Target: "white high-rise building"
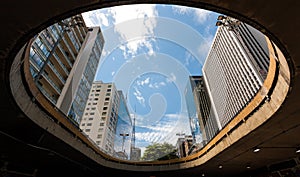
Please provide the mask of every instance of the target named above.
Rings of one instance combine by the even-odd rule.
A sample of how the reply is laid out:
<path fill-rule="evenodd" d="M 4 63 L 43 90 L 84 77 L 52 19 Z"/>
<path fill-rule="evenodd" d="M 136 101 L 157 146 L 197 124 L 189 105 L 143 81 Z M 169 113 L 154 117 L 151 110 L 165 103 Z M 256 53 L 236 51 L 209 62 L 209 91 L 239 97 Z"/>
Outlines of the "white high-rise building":
<path fill-rule="evenodd" d="M 218 121 L 218 125 L 220 129 L 223 127 L 243 109 L 252 99 L 261 87 L 268 71 L 269 61 L 269 54 L 266 40 L 266 36 L 261 33 L 252 27 L 229 17 L 219 16 L 217 24 L 219 27 L 217 31 L 212 45 L 203 67 L 203 73 L 205 85 L 208 91 L 208 94 L 212 103 L 212 108 Z"/>
<path fill-rule="evenodd" d="M 115 155 L 115 144 L 116 134 L 123 130 L 123 128 L 127 130 L 129 135 L 131 135 L 132 127 L 131 121 L 124 99 L 122 92 L 117 90 L 113 83 L 104 83 L 100 81 L 95 81 L 92 86 L 80 125 L 80 127 L 87 136 L 93 141 L 105 152 L 110 155 Z M 129 146 L 125 146 L 123 142 L 119 142 L 120 148 L 126 147 L 128 152 L 130 151 Z M 128 137 L 126 142 L 124 143 L 129 144 L 130 137 Z M 119 122 L 123 122 L 123 125 L 118 126 Z M 122 148 L 122 152 L 126 152 L 126 150 Z M 120 127 L 119 131 L 116 127 Z M 117 149 L 120 151 L 121 149 Z"/>

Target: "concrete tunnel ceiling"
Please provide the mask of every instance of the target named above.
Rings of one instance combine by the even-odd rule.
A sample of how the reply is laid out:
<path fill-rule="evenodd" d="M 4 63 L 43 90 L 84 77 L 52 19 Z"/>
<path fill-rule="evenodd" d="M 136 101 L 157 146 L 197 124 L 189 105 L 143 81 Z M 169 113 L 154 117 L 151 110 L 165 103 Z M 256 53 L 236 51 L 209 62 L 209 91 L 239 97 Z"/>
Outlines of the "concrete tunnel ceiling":
<path fill-rule="evenodd" d="M 1 75 L 1 90 L 2 94 L 9 93 L 8 83 L 10 82 L 8 76 L 11 64 L 16 53 L 30 38 L 46 27 L 60 20 L 79 13 L 100 8 L 120 5 L 142 3 L 150 3 L 173 4 L 182 5 L 201 8 L 217 12 L 237 18 L 257 28 L 270 37 L 282 51 L 287 59 L 291 71 L 293 88 L 290 93 L 291 97 L 286 102 L 286 104 L 298 104 L 294 107 L 299 107 L 299 103 L 296 102 L 300 95 L 295 93 L 299 85 L 297 74 L 297 70 L 294 70 L 294 65 L 299 66 L 300 54 L 297 43 L 300 39 L 299 34 L 294 35 L 295 31 L 300 25 L 299 23 L 294 23 L 291 17 L 296 17 L 297 10 L 299 7 L 299 2 L 295 2 L 291 0 L 285 1 L 272 1 L 271 4 L 267 2 L 245 0 L 238 3 L 230 1 L 215 1 L 211 0 L 195 1 L 165 1 L 161 0 L 153 1 L 118 1 L 114 2 L 110 1 L 97 2 L 93 1 L 64 1 L 64 5 L 59 1 L 43 1 L 42 5 L 39 1 L 32 0 L 24 2 L 13 1 L 7 2 L 1 2 L 1 17 L 3 25 L 7 29 L 2 29 L 4 32 L 0 34 L 2 40 L 0 43 Z M 296 108 L 290 108 L 287 113 L 297 112 Z M 281 13 L 281 9 L 285 9 L 285 14 Z M 3 95 L 4 99 L 11 94 Z M 4 105 L 3 100 L 1 105 Z M 11 97 L 7 97 L 11 100 Z"/>
<path fill-rule="evenodd" d="M 63 5 L 60 1 L 54 2 L 48 2 L 46 1 L 32 10 L 27 9 L 33 9 L 38 3 L 38 1 L 33 0 L 26 3 L 15 3 L 20 5 L 14 7 L 14 0 L 1 6 L 3 7 L 2 11 L 3 20 L 2 22 L 10 31 L 4 35 L 3 39 L 15 39 L 9 43 L 9 46 L 4 46 L 4 41 L 1 44 L 1 52 L 5 57 L 7 52 L 8 51 L 13 48 L 13 44 L 15 44 L 19 47 L 30 38 L 45 28 L 58 21 L 74 15 L 96 9 L 121 5 L 129 5 L 145 3 L 172 4 L 200 8 L 217 12 L 234 17 L 255 27 L 265 34 L 280 47 L 285 56 L 289 59 L 289 53 L 286 49 L 285 39 L 280 37 L 280 31 L 278 28 L 285 28 L 285 30 L 291 30 L 288 26 L 284 27 L 281 27 L 281 21 L 287 21 L 281 17 L 283 16 L 274 17 L 279 13 L 273 13 L 268 16 L 260 11 L 261 8 L 256 8 L 257 6 L 264 8 L 264 11 L 279 11 L 280 9 L 273 8 L 274 6 L 279 8 L 284 5 L 289 3 L 272 2 L 272 6 L 268 3 L 264 2 L 242 1 L 244 2 L 235 3 L 228 1 L 223 1 L 221 2 L 209 0 L 193 1 L 167 1 L 163 0 L 149 1 L 128 1 L 124 0 L 118 1 L 106 1 L 100 2 L 88 1 L 64 2 Z M 296 16 L 295 12 L 289 10 L 289 14 L 292 14 Z M 22 16 L 16 16 L 12 14 L 27 14 Z M 18 24 L 18 30 L 14 30 L 16 24 Z M 276 28 L 273 31 L 272 28 Z"/>

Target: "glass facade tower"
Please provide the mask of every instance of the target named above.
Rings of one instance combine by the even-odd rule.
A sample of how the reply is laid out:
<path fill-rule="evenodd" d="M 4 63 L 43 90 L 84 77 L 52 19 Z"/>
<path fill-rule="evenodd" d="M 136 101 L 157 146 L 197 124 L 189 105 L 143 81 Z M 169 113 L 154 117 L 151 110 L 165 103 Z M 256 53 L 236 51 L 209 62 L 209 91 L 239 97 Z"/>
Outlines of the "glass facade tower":
<path fill-rule="evenodd" d="M 77 124 L 80 122 L 87 99 L 88 94 L 94 78 L 104 43 L 104 39 L 99 27 L 87 28 L 81 15 L 76 15 L 52 25 L 47 28 L 34 37 L 31 43 L 30 54 L 30 70 L 33 77 L 34 81 L 39 89 L 47 99 L 72 120 Z"/>

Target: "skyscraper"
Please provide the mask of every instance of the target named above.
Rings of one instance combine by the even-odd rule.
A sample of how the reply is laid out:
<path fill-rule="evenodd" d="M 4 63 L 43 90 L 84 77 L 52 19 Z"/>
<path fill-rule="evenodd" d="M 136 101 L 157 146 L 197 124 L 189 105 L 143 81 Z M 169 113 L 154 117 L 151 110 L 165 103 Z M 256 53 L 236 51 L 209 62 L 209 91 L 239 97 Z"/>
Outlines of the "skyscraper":
<path fill-rule="evenodd" d="M 116 155 L 124 157 L 129 155 L 130 149 L 130 137 L 132 129 L 132 124 L 124 97 L 121 91 L 118 91 L 113 83 L 104 83 L 100 81 L 95 81 L 92 86 L 84 112 L 83 118 L 80 124 L 80 127 L 86 135 L 100 147 L 104 151 L 110 155 Z M 124 134 L 124 142 L 123 141 L 123 137 L 119 134 Z M 128 133 L 128 139 L 126 136 Z M 121 151 L 122 153 L 116 153 Z M 123 153 L 124 152 L 128 154 Z"/>
<path fill-rule="evenodd" d="M 197 114 L 199 122 L 200 129 L 202 133 L 202 137 L 203 145 L 205 144 L 213 138 L 219 130 L 220 127 L 218 125 L 214 113 L 211 109 L 211 103 L 207 93 L 207 89 L 205 87 L 203 76 L 191 76 L 188 78 L 190 78 L 189 82 L 193 96 L 195 107 Z"/>
<path fill-rule="evenodd" d="M 131 118 L 127 107 L 126 100 L 124 96 L 122 91 L 119 90 L 118 93 L 119 105 L 117 109 L 117 124 L 115 136 L 114 146 L 114 150 L 118 153 L 122 152 L 123 155 L 124 153 L 123 159 L 127 160 L 130 158 L 131 148 L 131 140 L 133 127 Z"/>
<path fill-rule="evenodd" d="M 131 147 L 130 158 L 131 161 L 140 161 L 141 157 L 141 149 L 137 147 Z"/>
<path fill-rule="evenodd" d="M 180 158 L 186 157 L 191 154 L 193 150 L 192 148 L 194 144 L 193 141 L 194 141 L 192 136 L 184 135 L 186 136 L 178 138 L 176 145 L 177 151 L 177 156 Z"/>
<path fill-rule="evenodd" d="M 52 25 L 39 33 L 33 40 L 30 50 L 30 68 L 34 81 L 39 89 L 47 99 L 77 124 L 80 122 L 87 99 L 89 91 L 95 75 L 102 51 L 104 40 L 101 31 L 99 27 L 87 28 L 81 15 L 76 15 Z"/>
<path fill-rule="evenodd" d="M 208 90 L 208 94 L 212 104 L 212 108 L 218 121 L 220 126 L 223 127 L 245 107 L 252 99 L 261 87 L 268 71 L 269 59 L 269 55 L 266 39 L 264 35 L 252 27 L 237 20 L 229 17 L 219 16 L 217 24 L 218 28 L 212 45 L 203 67 L 203 73 L 205 86 Z"/>
<path fill-rule="evenodd" d="M 203 140 L 202 134 L 203 129 L 204 128 L 200 129 L 200 124 L 203 125 L 202 122 L 202 120 L 199 120 L 198 113 L 196 107 L 193 91 L 194 88 L 193 88 L 192 84 L 189 79 L 184 90 L 184 91 L 186 103 L 188 116 L 189 120 L 193 143 L 201 143 Z"/>

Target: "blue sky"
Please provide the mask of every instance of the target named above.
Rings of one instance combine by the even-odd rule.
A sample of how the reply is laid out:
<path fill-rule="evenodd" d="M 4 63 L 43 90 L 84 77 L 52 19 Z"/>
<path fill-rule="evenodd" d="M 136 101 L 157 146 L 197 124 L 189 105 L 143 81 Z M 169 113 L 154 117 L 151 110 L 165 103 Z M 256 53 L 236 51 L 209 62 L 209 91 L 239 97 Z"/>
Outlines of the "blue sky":
<path fill-rule="evenodd" d="M 101 80 L 104 82 L 115 82 L 117 89 L 122 90 L 127 100 L 127 105 L 130 112 L 136 116 L 136 146 L 143 149 L 152 142 L 168 142 L 175 145 L 178 137 L 175 133 L 180 133 L 191 134 L 187 114 L 184 95 L 184 90 L 188 81 L 188 75 L 202 75 L 201 70 L 210 47 L 217 28 L 215 25 L 218 14 L 210 11 L 182 6 L 146 4 L 134 5 L 119 6 L 86 12 L 82 14 L 87 26 L 100 26 L 104 35 L 105 43 L 95 80 Z"/>

